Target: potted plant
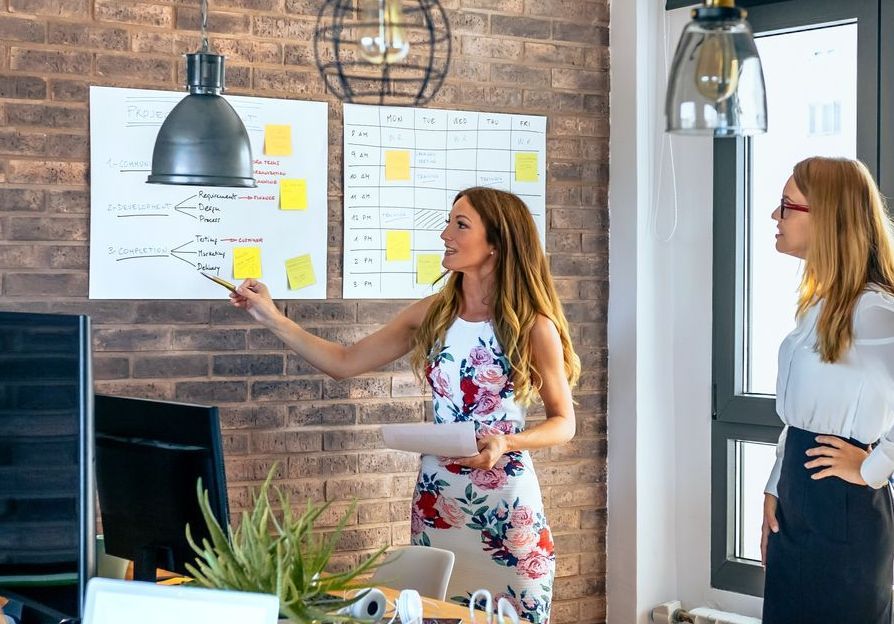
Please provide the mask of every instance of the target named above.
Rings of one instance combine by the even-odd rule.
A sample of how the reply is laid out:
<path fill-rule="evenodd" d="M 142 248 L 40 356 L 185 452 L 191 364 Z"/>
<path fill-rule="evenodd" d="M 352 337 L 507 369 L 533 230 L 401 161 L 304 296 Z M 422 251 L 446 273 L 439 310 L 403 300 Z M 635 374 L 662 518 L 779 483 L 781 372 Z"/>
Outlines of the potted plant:
<path fill-rule="evenodd" d="M 355 592 L 370 587 L 357 579 L 372 570 L 385 550 L 381 548 L 352 570 L 332 574 L 325 570 L 338 540 L 356 505 L 356 500 L 341 518 L 334 531 L 324 534 L 314 531 L 314 523 L 329 506 L 328 502 L 321 505 L 309 501 L 301 514 L 293 512 L 288 496 L 279 488 L 270 484 L 277 465 L 273 465 L 259 492 L 253 494 L 252 512 L 243 511 L 240 524 L 234 529 L 228 522 L 225 530 L 211 512 L 207 491 L 202 488 L 201 479 L 197 485 L 199 502 L 211 539 L 203 539 L 201 546 L 195 543 L 187 526 L 188 541 L 197 554 L 196 565 L 186 566 L 196 583 L 204 587 L 276 594 L 280 598 L 280 614 L 295 624 L 357 621 L 351 617 L 337 614 L 338 610 L 362 598 L 365 592 Z M 271 489 L 282 511 L 276 512 L 270 499 Z"/>

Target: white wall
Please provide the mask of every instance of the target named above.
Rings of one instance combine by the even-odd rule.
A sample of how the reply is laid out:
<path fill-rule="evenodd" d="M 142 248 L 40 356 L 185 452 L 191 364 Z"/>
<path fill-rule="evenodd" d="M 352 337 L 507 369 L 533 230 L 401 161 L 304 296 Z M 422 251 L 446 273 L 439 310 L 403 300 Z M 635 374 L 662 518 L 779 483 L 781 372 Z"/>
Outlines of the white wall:
<path fill-rule="evenodd" d="M 760 600 L 710 588 L 710 457 L 712 157 L 711 139 L 670 137 L 663 132 L 664 57 L 665 28 L 670 55 L 689 14 L 686 8 L 665 14 L 662 0 L 628 0 L 612 3 L 612 91 L 610 176 L 610 292 L 608 334 L 609 366 L 608 430 L 609 445 L 608 620 L 611 624 L 646 623 L 650 609 L 660 602 L 680 598 L 686 607 L 708 606 L 749 615 L 760 615 Z"/>

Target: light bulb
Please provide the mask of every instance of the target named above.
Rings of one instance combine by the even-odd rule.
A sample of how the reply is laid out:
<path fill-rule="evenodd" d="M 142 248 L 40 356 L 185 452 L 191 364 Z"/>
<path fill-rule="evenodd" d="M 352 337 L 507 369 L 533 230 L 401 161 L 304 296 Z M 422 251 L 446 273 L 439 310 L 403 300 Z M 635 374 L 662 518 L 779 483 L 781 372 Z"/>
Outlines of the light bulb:
<path fill-rule="evenodd" d="M 739 75 L 739 61 L 734 46 L 733 38 L 727 33 L 708 33 L 703 41 L 698 54 L 694 77 L 697 90 L 706 98 L 715 102 L 720 102 L 730 97 L 737 90 Z"/>
<path fill-rule="evenodd" d="M 363 59 L 372 64 L 392 64 L 402 61 L 407 55 L 410 47 L 402 25 L 402 12 L 400 0 L 360 0 L 360 7 L 359 11 L 361 24 L 358 29 L 358 52 Z"/>

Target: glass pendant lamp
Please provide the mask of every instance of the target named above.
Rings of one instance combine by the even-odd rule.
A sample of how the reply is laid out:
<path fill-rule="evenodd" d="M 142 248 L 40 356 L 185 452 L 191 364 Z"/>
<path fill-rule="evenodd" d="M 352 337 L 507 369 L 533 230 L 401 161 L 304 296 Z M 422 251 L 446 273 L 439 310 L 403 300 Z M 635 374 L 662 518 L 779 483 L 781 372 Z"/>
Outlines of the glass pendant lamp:
<path fill-rule="evenodd" d="M 767 132 L 767 110 L 765 86 L 761 64 L 750 26 L 745 19 L 747 12 L 735 6 L 734 0 L 706 0 L 703 6 L 693 9 L 692 20 L 683 31 L 674 56 L 669 78 L 665 104 L 666 130 L 671 133 L 720 137 L 752 135 Z"/>
<path fill-rule="evenodd" d="M 163 184 L 241 187 L 255 187 L 251 146 L 248 134 L 243 123 L 233 108 L 220 94 L 225 88 L 224 56 L 210 53 L 206 32 L 207 20 L 207 0 L 201 0 L 201 27 L 202 47 L 200 51 L 187 55 L 187 85 L 189 94 L 181 100 L 169 114 L 159 130 L 153 152 L 152 169 L 147 182 Z"/>

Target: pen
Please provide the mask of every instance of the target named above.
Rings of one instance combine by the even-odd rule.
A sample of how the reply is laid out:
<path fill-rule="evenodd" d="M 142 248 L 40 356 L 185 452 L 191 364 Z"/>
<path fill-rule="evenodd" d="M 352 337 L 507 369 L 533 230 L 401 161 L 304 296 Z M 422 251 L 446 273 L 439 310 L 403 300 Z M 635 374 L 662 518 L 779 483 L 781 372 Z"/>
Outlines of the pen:
<path fill-rule="evenodd" d="M 236 286 L 233 284 L 223 279 L 216 276 L 205 273 L 200 271 L 201 275 L 216 283 L 232 292 L 236 293 Z"/>

